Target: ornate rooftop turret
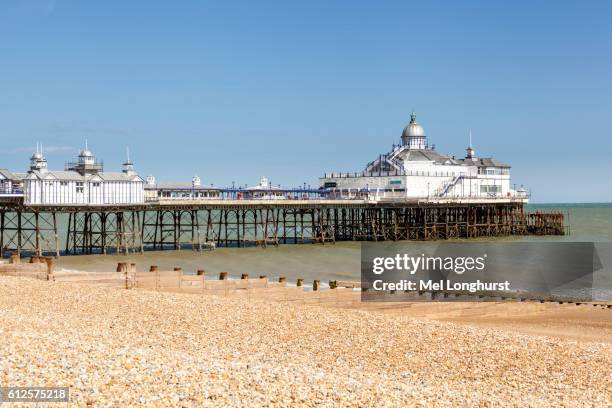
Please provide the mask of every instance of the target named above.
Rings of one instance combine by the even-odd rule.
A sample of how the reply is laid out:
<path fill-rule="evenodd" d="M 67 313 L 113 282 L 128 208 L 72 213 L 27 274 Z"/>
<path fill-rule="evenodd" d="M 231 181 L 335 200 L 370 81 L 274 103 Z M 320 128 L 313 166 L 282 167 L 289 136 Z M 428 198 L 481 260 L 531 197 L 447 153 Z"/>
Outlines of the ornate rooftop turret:
<path fill-rule="evenodd" d="M 134 165 L 132 161 L 130 160 L 130 156 L 129 147 L 126 147 L 126 160 L 123 164 L 123 172 L 128 175 L 136 175 L 136 173 L 134 169 Z"/>
<path fill-rule="evenodd" d="M 43 154 L 42 143 L 37 143 L 35 153 L 31 156 L 30 161 L 30 171 L 37 171 L 44 172 L 48 170 L 48 164 L 46 159 Z"/>
<path fill-rule="evenodd" d="M 411 149 L 425 149 L 427 145 L 426 141 L 426 137 L 424 129 L 416 120 L 416 114 L 412 112 L 410 121 L 408 125 L 404 128 L 401 139 L 403 145 L 407 145 Z"/>
<path fill-rule="evenodd" d="M 77 163 L 67 163 L 65 167 L 66 170 L 71 170 L 79 172 L 83 175 L 88 174 L 96 174 L 103 171 L 103 164 L 96 161 L 94 154 L 89 150 L 87 140 L 86 140 L 84 149 L 79 152 Z"/>
<path fill-rule="evenodd" d="M 472 146 L 472 134 L 470 129 L 469 134 L 469 143 L 467 148 L 466 149 L 466 159 L 474 161 L 478 160 L 475 154 L 475 151 Z"/>

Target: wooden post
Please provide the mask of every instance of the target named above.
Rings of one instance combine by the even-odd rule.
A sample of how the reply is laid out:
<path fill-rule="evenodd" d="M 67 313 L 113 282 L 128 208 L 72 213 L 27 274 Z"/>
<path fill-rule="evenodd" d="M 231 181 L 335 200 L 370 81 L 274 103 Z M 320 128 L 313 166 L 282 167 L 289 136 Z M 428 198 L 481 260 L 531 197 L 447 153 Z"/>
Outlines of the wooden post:
<path fill-rule="evenodd" d="M 129 271 L 129 264 L 125 262 L 119 262 L 117 265 L 116 271 L 119 272 L 125 272 Z"/>
<path fill-rule="evenodd" d="M 178 272 L 178 285 L 177 285 L 179 289 L 180 290 L 182 286 L 182 282 L 183 270 L 181 267 L 174 267 L 174 271 L 177 272 Z"/>
<path fill-rule="evenodd" d="M 153 272 L 157 272 L 159 270 L 158 266 L 154 265 L 152 265 L 151 267 L 150 265 L 150 270 L 148 271 Z"/>
<path fill-rule="evenodd" d="M 244 279 L 248 280 L 249 275 L 247 274 L 249 273 L 243 273 L 241 276 L 241 280 L 246 280 Z"/>
<path fill-rule="evenodd" d="M 47 265 L 47 280 L 52 280 L 49 278 L 53 275 L 54 271 L 54 258 L 52 257 L 46 257 L 44 258 Z"/>
<path fill-rule="evenodd" d="M 219 280 L 227 280 L 228 278 L 228 272 L 220 272 L 219 276 Z"/>
<path fill-rule="evenodd" d="M 204 276 L 205 274 L 205 270 L 201 269 L 198 269 L 196 273 L 198 277 L 199 276 Z"/>
<path fill-rule="evenodd" d="M 337 287 L 337 281 L 335 280 L 331 280 L 330 279 L 329 284 L 330 289 L 336 289 Z"/>
<path fill-rule="evenodd" d="M 296 284 L 297 287 L 302 287 L 304 282 L 304 279 L 302 278 L 298 278 Z"/>
<path fill-rule="evenodd" d="M 284 276 L 280 276 L 278 281 L 279 283 L 283 283 L 286 282 L 286 277 Z"/>
<path fill-rule="evenodd" d="M 320 282 L 319 280 L 314 280 L 313 283 L 313 291 L 317 291 L 319 290 Z"/>
<path fill-rule="evenodd" d="M 261 275 L 260 274 L 259 279 L 267 279 L 267 275 Z"/>

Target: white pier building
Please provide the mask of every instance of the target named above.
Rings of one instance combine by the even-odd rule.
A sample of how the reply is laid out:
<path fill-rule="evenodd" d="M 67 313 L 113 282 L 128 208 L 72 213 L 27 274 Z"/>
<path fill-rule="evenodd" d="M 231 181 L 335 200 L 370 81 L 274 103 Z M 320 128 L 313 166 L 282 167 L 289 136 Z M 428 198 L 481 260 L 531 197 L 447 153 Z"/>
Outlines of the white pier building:
<path fill-rule="evenodd" d="M 331 196 L 337 198 L 404 199 L 437 198 L 488 199 L 497 198 L 526 200 L 527 196 L 524 189 L 515 190 L 511 187 L 510 174 L 510 166 L 490 157 L 477 157 L 470 140 L 465 157 L 458 158 L 440 153 L 428 145 L 424 129 L 417 121 L 413 111 L 410 121 L 403 131 L 400 145 L 394 145 L 391 151 L 380 156 L 368 164 L 361 173 L 329 173 L 320 178 L 320 186 L 331 191 Z"/>
<path fill-rule="evenodd" d="M 24 203 L 34 205 L 91 205 L 134 204 L 144 203 L 144 181 L 135 171 L 129 156 L 124 164 L 122 172 L 105 172 L 102 163 L 98 162 L 92 152 L 86 147 L 80 153 L 76 162 L 66 164 L 64 171 L 55 171 L 49 170 L 47 161 L 43 154 L 42 149 L 37 147 L 37 151 L 31 157 L 29 171 L 20 177 L 23 191 Z"/>
<path fill-rule="evenodd" d="M 153 175 L 148 175 L 145 186 L 145 197 L 146 201 L 151 202 L 163 200 L 190 200 L 213 199 L 219 199 L 221 190 L 212 186 L 202 186 L 200 177 L 196 175 L 192 177 L 191 183 L 180 183 L 166 182 L 158 183 Z"/>

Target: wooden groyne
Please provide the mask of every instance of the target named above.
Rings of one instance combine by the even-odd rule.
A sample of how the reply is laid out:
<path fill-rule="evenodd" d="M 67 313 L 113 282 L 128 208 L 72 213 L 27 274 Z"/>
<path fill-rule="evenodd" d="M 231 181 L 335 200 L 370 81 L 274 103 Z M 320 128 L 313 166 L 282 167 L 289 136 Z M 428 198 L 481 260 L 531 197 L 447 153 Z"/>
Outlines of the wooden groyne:
<path fill-rule="evenodd" d="M 17 254 L 55 255 L 66 254 L 123 253 L 142 252 L 146 250 L 183 249 L 203 250 L 223 246 L 228 247 L 265 246 L 294 243 L 333 243 L 339 241 L 373 241 L 434 240 L 522 235 L 562 235 L 566 233 L 563 213 L 526 213 L 522 202 L 498 200 L 475 202 L 373 202 L 342 200 L 300 200 L 269 203 L 264 201 L 225 202 L 189 203 L 180 202 L 131 206 L 26 206 L 13 202 L 0 202 L 0 247 L 4 255 L 14 250 Z M 67 221 L 67 229 L 59 228 L 61 220 Z"/>
<path fill-rule="evenodd" d="M 377 292 L 368 299 L 372 301 L 363 301 L 362 292 L 373 293 L 366 283 L 352 281 L 332 281 L 324 288 L 319 280 L 313 280 L 312 284 L 307 290 L 302 278 L 297 279 L 296 285 L 289 284 L 283 275 L 273 280 L 264 275 L 252 278 L 246 273 L 241 274 L 240 278 L 230 279 L 229 272 L 221 272 L 213 276 L 200 269 L 194 273 L 185 273 L 181 267 L 176 267 L 172 270 L 161 270 L 156 266 L 151 266 L 149 270 L 139 271 L 134 263 L 119 263 L 115 272 L 89 272 L 55 271 L 53 258 L 34 257 L 33 262 L 23 263 L 16 259 L 11 263 L 0 264 L 0 275 L 17 276 L 57 282 L 68 282 L 88 284 L 126 289 L 137 289 L 200 295 L 208 295 L 309 303 L 345 307 L 358 307 L 367 305 L 371 308 L 386 308 L 385 304 L 455 301 L 464 302 L 502 302 L 506 301 L 589 306 L 612 310 L 612 302 L 596 301 L 546 294 L 528 293 L 451 291 Z"/>

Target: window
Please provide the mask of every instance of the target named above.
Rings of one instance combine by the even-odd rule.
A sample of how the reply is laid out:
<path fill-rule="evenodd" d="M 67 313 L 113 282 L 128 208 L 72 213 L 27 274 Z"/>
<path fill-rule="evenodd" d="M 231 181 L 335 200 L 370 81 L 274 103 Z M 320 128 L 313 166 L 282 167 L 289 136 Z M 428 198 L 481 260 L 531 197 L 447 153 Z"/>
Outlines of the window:
<path fill-rule="evenodd" d="M 68 186 L 68 182 L 66 181 L 60 181 L 60 186 L 64 187 Z"/>
<path fill-rule="evenodd" d="M 481 194 L 490 194 L 501 193 L 501 186 L 495 185 L 482 185 L 481 184 L 480 189 Z"/>
<path fill-rule="evenodd" d="M 92 185 L 94 187 L 99 187 L 100 185 L 100 183 L 98 182 L 93 182 Z"/>
<path fill-rule="evenodd" d="M 509 169 L 507 168 L 495 167 L 487 167 L 485 168 L 479 168 L 478 171 L 479 174 L 490 175 L 509 175 Z"/>
<path fill-rule="evenodd" d="M 76 182 L 76 193 L 83 193 L 84 191 L 83 182 Z"/>

